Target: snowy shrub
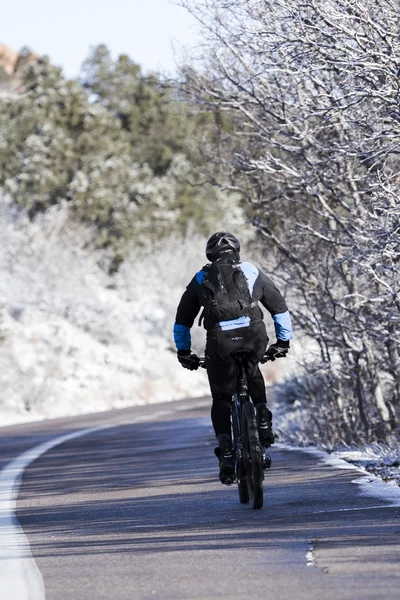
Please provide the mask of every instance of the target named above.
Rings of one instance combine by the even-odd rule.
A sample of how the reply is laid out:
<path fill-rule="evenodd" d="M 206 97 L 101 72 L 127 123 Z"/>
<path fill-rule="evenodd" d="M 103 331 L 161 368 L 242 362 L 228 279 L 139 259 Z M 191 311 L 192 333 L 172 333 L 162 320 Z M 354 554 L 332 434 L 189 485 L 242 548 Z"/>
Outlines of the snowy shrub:
<path fill-rule="evenodd" d="M 4 305 L 0 304 L 0 343 L 2 343 L 5 339 L 4 320 Z"/>
<path fill-rule="evenodd" d="M 204 254 L 205 239 L 189 229 L 185 239 L 176 233 L 162 241 L 148 239 L 147 244 L 131 245 L 125 261 L 113 276 L 108 274 L 108 266 L 112 256 L 107 250 L 92 250 L 89 242 L 94 232 L 90 228 L 71 222 L 68 202 L 60 204 L 39 215 L 32 221 L 5 196 L 0 196 L 0 296 L 4 305 L 4 326 L 8 333 L 0 348 L 0 410 L 3 422 L 27 418 L 27 411 L 35 417 L 65 415 L 204 394 L 208 393 L 207 377 L 203 369 L 193 373 L 181 368 L 176 359 L 172 330 L 178 301 L 189 281 L 206 261 Z M 193 327 L 193 348 L 203 354 L 205 337 L 203 329 Z M 240 232 L 240 220 L 237 214 L 235 224 Z"/>
<path fill-rule="evenodd" d="M 27 410 L 35 418 L 79 413 L 137 404 L 205 394 L 209 388 L 204 371 L 190 373 L 181 368 L 172 349 L 172 328 L 176 303 L 181 292 L 182 277 L 177 281 L 176 246 L 170 241 L 154 261 L 151 253 L 140 257 L 136 254 L 114 279 L 100 266 L 108 259 L 104 251 L 93 252 L 84 246 L 93 233 L 85 227 L 71 226 L 67 206 L 54 207 L 32 223 L 3 197 L 0 204 L 0 236 L 3 242 L 0 257 L 0 293 L 4 303 L 7 337 L 0 347 L 0 409 L 3 422 L 27 419 Z M 195 264 L 193 250 L 197 243 L 192 240 L 182 245 L 182 257 L 191 255 Z"/>

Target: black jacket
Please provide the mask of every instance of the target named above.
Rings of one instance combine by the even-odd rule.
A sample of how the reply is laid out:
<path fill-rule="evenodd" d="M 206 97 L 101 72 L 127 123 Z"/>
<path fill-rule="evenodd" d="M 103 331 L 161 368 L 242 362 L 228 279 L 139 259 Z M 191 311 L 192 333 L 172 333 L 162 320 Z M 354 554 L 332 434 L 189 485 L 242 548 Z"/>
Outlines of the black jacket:
<path fill-rule="evenodd" d="M 247 262 L 241 262 L 239 265 L 246 277 L 250 294 L 254 302 L 260 302 L 270 313 L 274 321 L 277 339 L 286 341 L 292 339 L 292 330 L 289 312 L 285 300 L 278 289 L 269 277 L 252 264 Z M 193 278 L 187 287 L 178 306 L 174 328 L 174 337 L 177 350 L 189 350 L 191 342 L 190 335 L 190 330 L 202 306 L 202 293 L 201 284 L 207 270 L 202 269 Z M 257 305 L 249 313 L 249 321 L 264 318 L 261 308 Z M 229 329 L 234 328 L 235 324 L 229 321 Z M 228 322 L 219 323 L 222 329 Z M 238 328 L 246 325 L 237 324 Z"/>

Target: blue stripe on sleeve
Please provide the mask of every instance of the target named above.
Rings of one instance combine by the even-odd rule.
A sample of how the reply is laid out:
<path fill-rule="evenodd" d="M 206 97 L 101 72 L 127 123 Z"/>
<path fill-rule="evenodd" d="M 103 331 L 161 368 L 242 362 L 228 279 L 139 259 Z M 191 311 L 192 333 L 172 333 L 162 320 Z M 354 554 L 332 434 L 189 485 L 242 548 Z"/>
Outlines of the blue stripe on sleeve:
<path fill-rule="evenodd" d="M 288 311 L 284 312 L 273 315 L 273 319 L 275 326 L 275 331 L 277 340 L 288 341 L 292 339 L 292 327 L 291 322 L 290 315 Z"/>
<path fill-rule="evenodd" d="M 190 328 L 186 326 L 175 323 L 173 333 L 174 331 L 174 339 L 177 350 L 190 350 L 191 346 L 191 339 Z"/>
<path fill-rule="evenodd" d="M 206 275 L 206 271 L 202 270 L 197 273 L 196 274 L 196 281 L 201 285 L 205 275 Z"/>

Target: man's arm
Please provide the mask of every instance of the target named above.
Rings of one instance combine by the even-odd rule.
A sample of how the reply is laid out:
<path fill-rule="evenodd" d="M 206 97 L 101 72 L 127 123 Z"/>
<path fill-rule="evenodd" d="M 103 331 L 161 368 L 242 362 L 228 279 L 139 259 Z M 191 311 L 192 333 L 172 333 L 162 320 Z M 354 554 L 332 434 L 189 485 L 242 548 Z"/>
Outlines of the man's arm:
<path fill-rule="evenodd" d="M 176 347 L 178 351 L 190 351 L 191 345 L 191 337 L 190 330 L 193 325 L 195 319 L 201 308 L 199 296 L 199 284 L 195 276 L 187 287 L 182 297 L 178 306 L 174 327 L 174 338 Z"/>
<path fill-rule="evenodd" d="M 270 278 L 260 271 L 259 275 L 262 295 L 260 300 L 263 305 L 270 313 L 274 322 L 276 336 L 278 344 L 283 347 L 289 347 L 289 342 L 292 338 L 292 328 L 290 316 L 286 303 L 282 295 Z"/>

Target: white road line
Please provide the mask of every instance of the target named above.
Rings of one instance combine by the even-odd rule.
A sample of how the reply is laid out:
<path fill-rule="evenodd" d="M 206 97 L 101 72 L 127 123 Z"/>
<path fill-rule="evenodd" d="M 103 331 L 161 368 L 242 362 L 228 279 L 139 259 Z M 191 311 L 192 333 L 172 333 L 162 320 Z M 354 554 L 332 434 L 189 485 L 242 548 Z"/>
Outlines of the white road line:
<path fill-rule="evenodd" d="M 134 424 L 141 421 L 151 421 L 174 412 L 192 408 L 197 405 L 188 405 L 177 409 L 161 410 L 151 415 L 146 415 L 122 422 L 109 424 L 80 430 L 65 435 L 59 436 L 32 448 L 18 456 L 5 466 L 0 472 L 0 600 L 44 600 L 45 594 L 43 579 L 41 574 L 32 555 L 29 542 L 20 525 L 15 515 L 17 499 L 23 472 L 34 461 L 51 449 L 66 442 L 98 431 L 123 425 Z"/>
<path fill-rule="evenodd" d="M 307 553 L 306 554 L 306 566 L 309 567 L 314 567 L 317 565 L 315 564 L 314 547 L 312 541 L 309 544 L 309 549 Z"/>
<path fill-rule="evenodd" d="M 105 425 L 81 430 L 51 439 L 21 454 L 5 466 L 0 473 L 0 561 L 1 565 L 0 578 L 0 599 L 5 600 L 41 600 L 45 598 L 43 579 L 32 555 L 27 537 L 24 533 L 15 515 L 16 503 L 22 475 L 25 469 L 34 461 L 49 450 L 61 444 L 84 435 L 112 427 L 114 425 Z"/>

